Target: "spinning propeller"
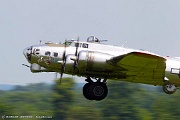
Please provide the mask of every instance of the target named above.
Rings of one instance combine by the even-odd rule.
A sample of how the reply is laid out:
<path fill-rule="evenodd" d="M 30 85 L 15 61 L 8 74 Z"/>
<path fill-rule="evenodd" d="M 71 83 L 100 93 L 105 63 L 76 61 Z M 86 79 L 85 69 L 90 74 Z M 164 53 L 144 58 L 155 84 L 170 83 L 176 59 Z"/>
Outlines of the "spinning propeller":
<path fill-rule="evenodd" d="M 64 46 L 64 50 L 62 58 L 62 63 L 61 61 L 62 67 L 60 75 L 60 85 L 62 80 L 62 79 L 64 71 L 65 71 L 66 57 L 66 50 L 67 44 L 67 40 L 66 38 Z M 75 53 L 75 59 L 71 59 L 75 62 L 74 63 L 73 69 L 75 70 L 77 66 L 77 60 L 78 54 L 79 40 L 79 36 L 77 39 L 77 43 L 75 44 L 76 48 Z"/>
<path fill-rule="evenodd" d="M 60 85 L 61 83 L 63 74 L 65 69 L 66 59 L 66 46 L 67 42 L 66 44 L 67 40 L 66 38 L 64 45 L 64 50 L 62 58 L 62 68 L 61 66 L 62 70 L 61 68 L 60 79 Z"/>
<path fill-rule="evenodd" d="M 77 65 L 77 61 L 78 53 L 79 41 L 79 37 L 77 38 L 76 49 L 75 54 L 74 67 L 74 71 L 76 69 Z"/>

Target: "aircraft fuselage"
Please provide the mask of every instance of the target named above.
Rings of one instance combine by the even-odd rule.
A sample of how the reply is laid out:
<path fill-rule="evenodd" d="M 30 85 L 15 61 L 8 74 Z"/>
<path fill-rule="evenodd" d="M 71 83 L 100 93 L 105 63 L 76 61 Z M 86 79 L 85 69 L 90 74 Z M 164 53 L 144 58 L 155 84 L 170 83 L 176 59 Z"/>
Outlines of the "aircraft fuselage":
<path fill-rule="evenodd" d="M 88 78 L 92 77 L 96 78 L 111 79 L 132 82 L 141 83 L 145 84 L 158 85 L 171 84 L 176 86 L 180 86 L 180 58 L 166 58 L 151 52 L 140 50 L 131 49 L 127 48 L 110 45 L 101 44 L 95 41 L 91 42 L 68 41 L 67 43 L 61 44 L 47 43 L 38 45 L 30 46 L 24 50 L 24 54 L 27 60 L 31 64 L 30 68 L 33 73 L 40 72 L 55 72 L 86 77 Z M 142 65 L 141 62 L 141 57 L 137 54 L 143 54 Z M 131 62 L 130 56 L 133 58 Z M 134 60 L 138 60 L 136 65 L 136 61 Z"/>

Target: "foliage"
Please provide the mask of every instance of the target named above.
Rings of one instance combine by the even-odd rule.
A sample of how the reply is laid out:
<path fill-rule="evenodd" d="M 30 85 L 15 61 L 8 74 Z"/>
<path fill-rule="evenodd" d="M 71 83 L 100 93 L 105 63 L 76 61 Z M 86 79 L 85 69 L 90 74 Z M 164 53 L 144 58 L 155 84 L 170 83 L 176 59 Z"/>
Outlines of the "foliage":
<path fill-rule="evenodd" d="M 56 85 L 55 83 L 53 86 L 52 103 L 54 107 L 54 115 L 53 115 L 55 120 L 65 119 L 69 112 L 70 108 L 71 104 L 72 106 L 74 96 L 73 95 L 75 94 L 72 89 L 74 85 L 74 81 L 72 79 L 66 78 L 64 79 L 63 80 L 63 84 L 62 82 L 60 86 L 59 84 L 59 80 L 56 81 Z"/>
<path fill-rule="evenodd" d="M 2 115 L 35 116 L 52 116 L 54 120 L 90 120 L 94 119 L 103 120 L 140 120 L 154 120 L 161 119 L 166 120 L 179 119 L 180 108 L 180 104 L 179 100 L 180 98 L 179 91 L 172 95 L 167 95 L 158 89 L 162 87 L 156 87 L 144 86 L 140 84 L 135 84 L 126 82 L 110 81 L 109 79 L 108 84 L 109 92 L 107 98 L 101 101 L 90 101 L 85 99 L 82 94 L 82 86 L 77 86 L 73 79 L 69 78 L 64 78 L 60 85 L 57 79 L 53 85 L 42 83 L 34 84 L 30 84 L 26 86 L 15 86 L 14 90 L 8 91 L 0 91 L 0 118 Z M 35 118 L 32 120 L 36 120 Z"/>

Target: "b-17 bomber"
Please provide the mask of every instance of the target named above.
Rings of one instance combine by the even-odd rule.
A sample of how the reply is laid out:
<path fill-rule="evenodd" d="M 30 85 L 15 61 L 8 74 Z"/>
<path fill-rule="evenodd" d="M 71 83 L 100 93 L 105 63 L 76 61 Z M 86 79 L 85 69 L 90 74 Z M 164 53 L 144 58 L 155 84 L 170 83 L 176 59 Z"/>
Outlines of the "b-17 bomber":
<path fill-rule="evenodd" d="M 104 40 L 100 40 L 93 36 L 88 37 L 86 42 L 82 42 L 79 39 L 75 40 L 65 40 L 64 44 L 48 42 L 44 44 L 33 45 L 24 49 L 23 53 L 30 65 L 24 65 L 30 67 L 31 72 L 35 73 L 44 72 L 55 72 L 61 74 L 60 81 L 61 81 L 63 74 L 75 75 L 85 78 L 86 83 L 83 88 L 83 96 L 89 100 L 95 100 L 99 101 L 105 99 L 108 93 L 107 80 L 114 79 L 112 80 L 123 81 L 153 85 L 162 86 L 164 92 L 168 94 L 172 94 L 176 92 L 177 89 L 180 85 L 180 58 L 176 57 L 177 58 L 164 57 L 154 53 L 148 51 L 131 49 L 120 46 L 109 45 L 103 44 Z M 121 89 L 121 86 L 118 87 Z"/>

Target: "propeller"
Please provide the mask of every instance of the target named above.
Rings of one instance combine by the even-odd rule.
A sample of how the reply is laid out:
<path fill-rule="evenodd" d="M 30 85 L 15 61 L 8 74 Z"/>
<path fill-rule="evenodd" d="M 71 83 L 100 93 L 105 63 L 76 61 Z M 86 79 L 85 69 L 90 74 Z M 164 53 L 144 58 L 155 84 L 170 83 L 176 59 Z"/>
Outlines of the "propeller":
<path fill-rule="evenodd" d="M 78 35 L 76 46 L 75 57 L 76 59 L 74 61 L 74 71 L 76 69 L 77 65 L 77 61 L 78 53 L 79 41 L 79 37 Z"/>
<path fill-rule="evenodd" d="M 55 79 L 55 81 L 58 77 L 58 72 L 55 72 L 55 77 L 54 75 Z"/>
<path fill-rule="evenodd" d="M 59 84 L 61 84 L 62 79 L 65 68 L 66 58 L 66 44 L 67 40 L 66 38 L 64 45 L 64 50 L 62 58 L 62 65 L 61 69 L 62 67 L 60 75 L 60 80 Z"/>

